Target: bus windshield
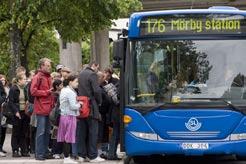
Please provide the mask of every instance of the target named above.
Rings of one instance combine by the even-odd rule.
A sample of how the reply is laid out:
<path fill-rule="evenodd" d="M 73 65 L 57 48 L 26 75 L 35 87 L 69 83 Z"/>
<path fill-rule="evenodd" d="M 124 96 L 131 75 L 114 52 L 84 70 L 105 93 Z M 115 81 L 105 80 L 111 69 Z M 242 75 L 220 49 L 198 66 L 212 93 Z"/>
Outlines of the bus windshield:
<path fill-rule="evenodd" d="M 197 98 L 199 99 L 222 98 L 229 100 L 246 101 L 246 78 L 245 80 L 246 72 L 246 45 L 246 40 L 163 40 L 135 40 L 131 42 L 131 52 L 130 57 L 132 62 L 130 68 L 128 82 L 129 104 L 158 103 L 171 102 L 172 99 L 176 97 L 183 99 L 189 100 Z"/>

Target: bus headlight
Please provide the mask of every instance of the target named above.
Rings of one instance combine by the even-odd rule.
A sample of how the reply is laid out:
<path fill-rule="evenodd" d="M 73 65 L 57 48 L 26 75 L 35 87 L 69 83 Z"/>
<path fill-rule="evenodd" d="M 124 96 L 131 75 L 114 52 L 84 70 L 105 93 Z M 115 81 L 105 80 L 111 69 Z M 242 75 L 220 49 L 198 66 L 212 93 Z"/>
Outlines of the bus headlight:
<path fill-rule="evenodd" d="M 237 134 L 232 134 L 230 135 L 230 139 L 231 141 L 240 140 L 245 140 L 246 138 L 246 133 L 239 133 Z"/>
<path fill-rule="evenodd" d="M 181 98 L 178 96 L 172 96 L 171 102 L 174 103 L 180 103 L 181 102 Z"/>
<path fill-rule="evenodd" d="M 135 132 L 131 131 L 131 135 L 132 134 L 137 137 L 140 138 L 150 140 L 158 140 L 157 134 L 153 133 L 147 133 L 139 132 Z"/>
<path fill-rule="evenodd" d="M 130 116 L 126 115 L 124 115 L 123 120 L 124 123 L 127 124 L 131 122 L 132 120 L 132 118 Z"/>

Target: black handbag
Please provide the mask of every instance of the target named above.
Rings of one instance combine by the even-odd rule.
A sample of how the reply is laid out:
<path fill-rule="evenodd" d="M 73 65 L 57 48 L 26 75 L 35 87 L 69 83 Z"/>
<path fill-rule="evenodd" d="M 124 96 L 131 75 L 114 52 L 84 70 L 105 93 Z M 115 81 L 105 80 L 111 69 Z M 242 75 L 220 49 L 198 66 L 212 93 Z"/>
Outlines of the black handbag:
<path fill-rule="evenodd" d="M 9 107 L 8 103 L 9 105 L 8 101 L 9 102 L 7 97 L 6 99 L 2 104 L 1 106 L 2 110 L 2 115 L 6 117 L 7 118 L 8 118 L 12 119 L 14 115 L 10 108 Z"/>
<path fill-rule="evenodd" d="M 60 104 L 61 103 L 57 102 L 56 103 L 54 107 L 50 113 L 49 116 L 50 123 L 55 126 L 59 126 L 60 116 L 61 115 Z"/>

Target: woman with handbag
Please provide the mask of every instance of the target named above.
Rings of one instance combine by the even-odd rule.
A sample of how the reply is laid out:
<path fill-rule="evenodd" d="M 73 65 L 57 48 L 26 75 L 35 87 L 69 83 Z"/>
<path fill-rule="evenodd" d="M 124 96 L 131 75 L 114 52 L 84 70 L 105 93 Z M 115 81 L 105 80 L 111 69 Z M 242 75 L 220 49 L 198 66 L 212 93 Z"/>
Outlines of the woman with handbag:
<path fill-rule="evenodd" d="M 73 75 L 69 75 L 68 78 L 63 81 L 63 88 L 61 91 L 59 101 L 60 99 L 60 107 L 61 113 L 59 125 L 58 130 L 57 141 L 59 142 L 63 142 L 64 163 L 72 163 L 76 164 L 77 162 L 73 161 L 69 156 L 71 149 L 71 144 L 76 142 L 76 134 L 77 120 L 76 118 L 79 114 L 79 110 L 82 104 L 76 100 L 77 94 L 75 90 L 78 86 L 78 80 L 77 76 Z"/>
<path fill-rule="evenodd" d="M 6 116 L 5 118 L 2 114 L 2 112 L 0 112 L 0 124 L 1 122 L 0 127 L 0 157 L 5 157 L 7 152 L 3 150 L 3 146 L 5 139 L 7 126 L 6 121 Z M 4 100 L 5 100 L 8 95 L 9 89 L 7 81 L 5 76 L 0 74 L 0 104 L 1 106 Z"/>
<path fill-rule="evenodd" d="M 26 97 L 24 93 L 24 88 L 26 84 L 26 75 L 24 74 L 17 74 L 17 75 L 14 82 L 12 87 L 10 89 L 8 99 L 9 97 L 9 101 L 8 103 L 9 107 L 13 114 L 12 122 L 13 126 L 12 133 L 11 144 L 13 153 L 12 157 L 21 157 L 21 156 L 25 157 L 29 157 L 27 145 L 27 141 L 29 124 L 28 120 L 29 120 L 28 116 L 25 113 L 25 106 L 27 98 Z M 19 152 L 19 147 L 21 150 L 20 154 Z"/>
<path fill-rule="evenodd" d="M 0 156 L 6 156 L 6 152 L 7 151 L 3 150 L 4 141 L 5 141 L 7 126 L 7 118 L 1 115 L 1 123 L 0 128 L 1 126 L 0 145 Z M 2 82 L 5 94 L 6 94 L 6 98 L 8 97 L 9 91 L 10 89 L 9 84 L 7 80 L 5 75 L 0 75 L 0 81 Z"/>

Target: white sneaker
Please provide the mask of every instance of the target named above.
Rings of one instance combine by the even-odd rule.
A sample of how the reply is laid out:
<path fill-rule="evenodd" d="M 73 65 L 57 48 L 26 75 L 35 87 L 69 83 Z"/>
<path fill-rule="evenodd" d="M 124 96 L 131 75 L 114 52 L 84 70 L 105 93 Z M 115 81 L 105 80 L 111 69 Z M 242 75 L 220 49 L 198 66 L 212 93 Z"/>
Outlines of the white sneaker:
<path fill-rule="evenodd" d="M 54 154 L 53 157 L 55 159 L 60 159 L 61 158 L 59 154 Z"/>
<path fill-rule="evenodd" d="M 1 151 L 0 153 L 0 157 L 6 157 L 6 154 Z"/>
<path fill-rule="evenodd" d="M 83 157 L 79 157 L 78 161 L 81 162 L 90 162 L 90 159 L 88 157 L 84 158 Z"/>
<path fill-rule="evenodd" d="M 81 162 L 85 162 L 85 158 L 79 157 L 78 156 L 78 161 Z"/>
<path fill-rule="evenodd" d="M 69 157 L 68 158 L 64 158 L 63 163 L 66 164 L 79 164 L 77 162 L 73 160 Z"/>
<path fill-rule="evenodd" d="M 106 160 L 102 158 L 98 156 L 98 157 L 92 160 L 89 161 L 93 163 L 102 162 Z"/>

